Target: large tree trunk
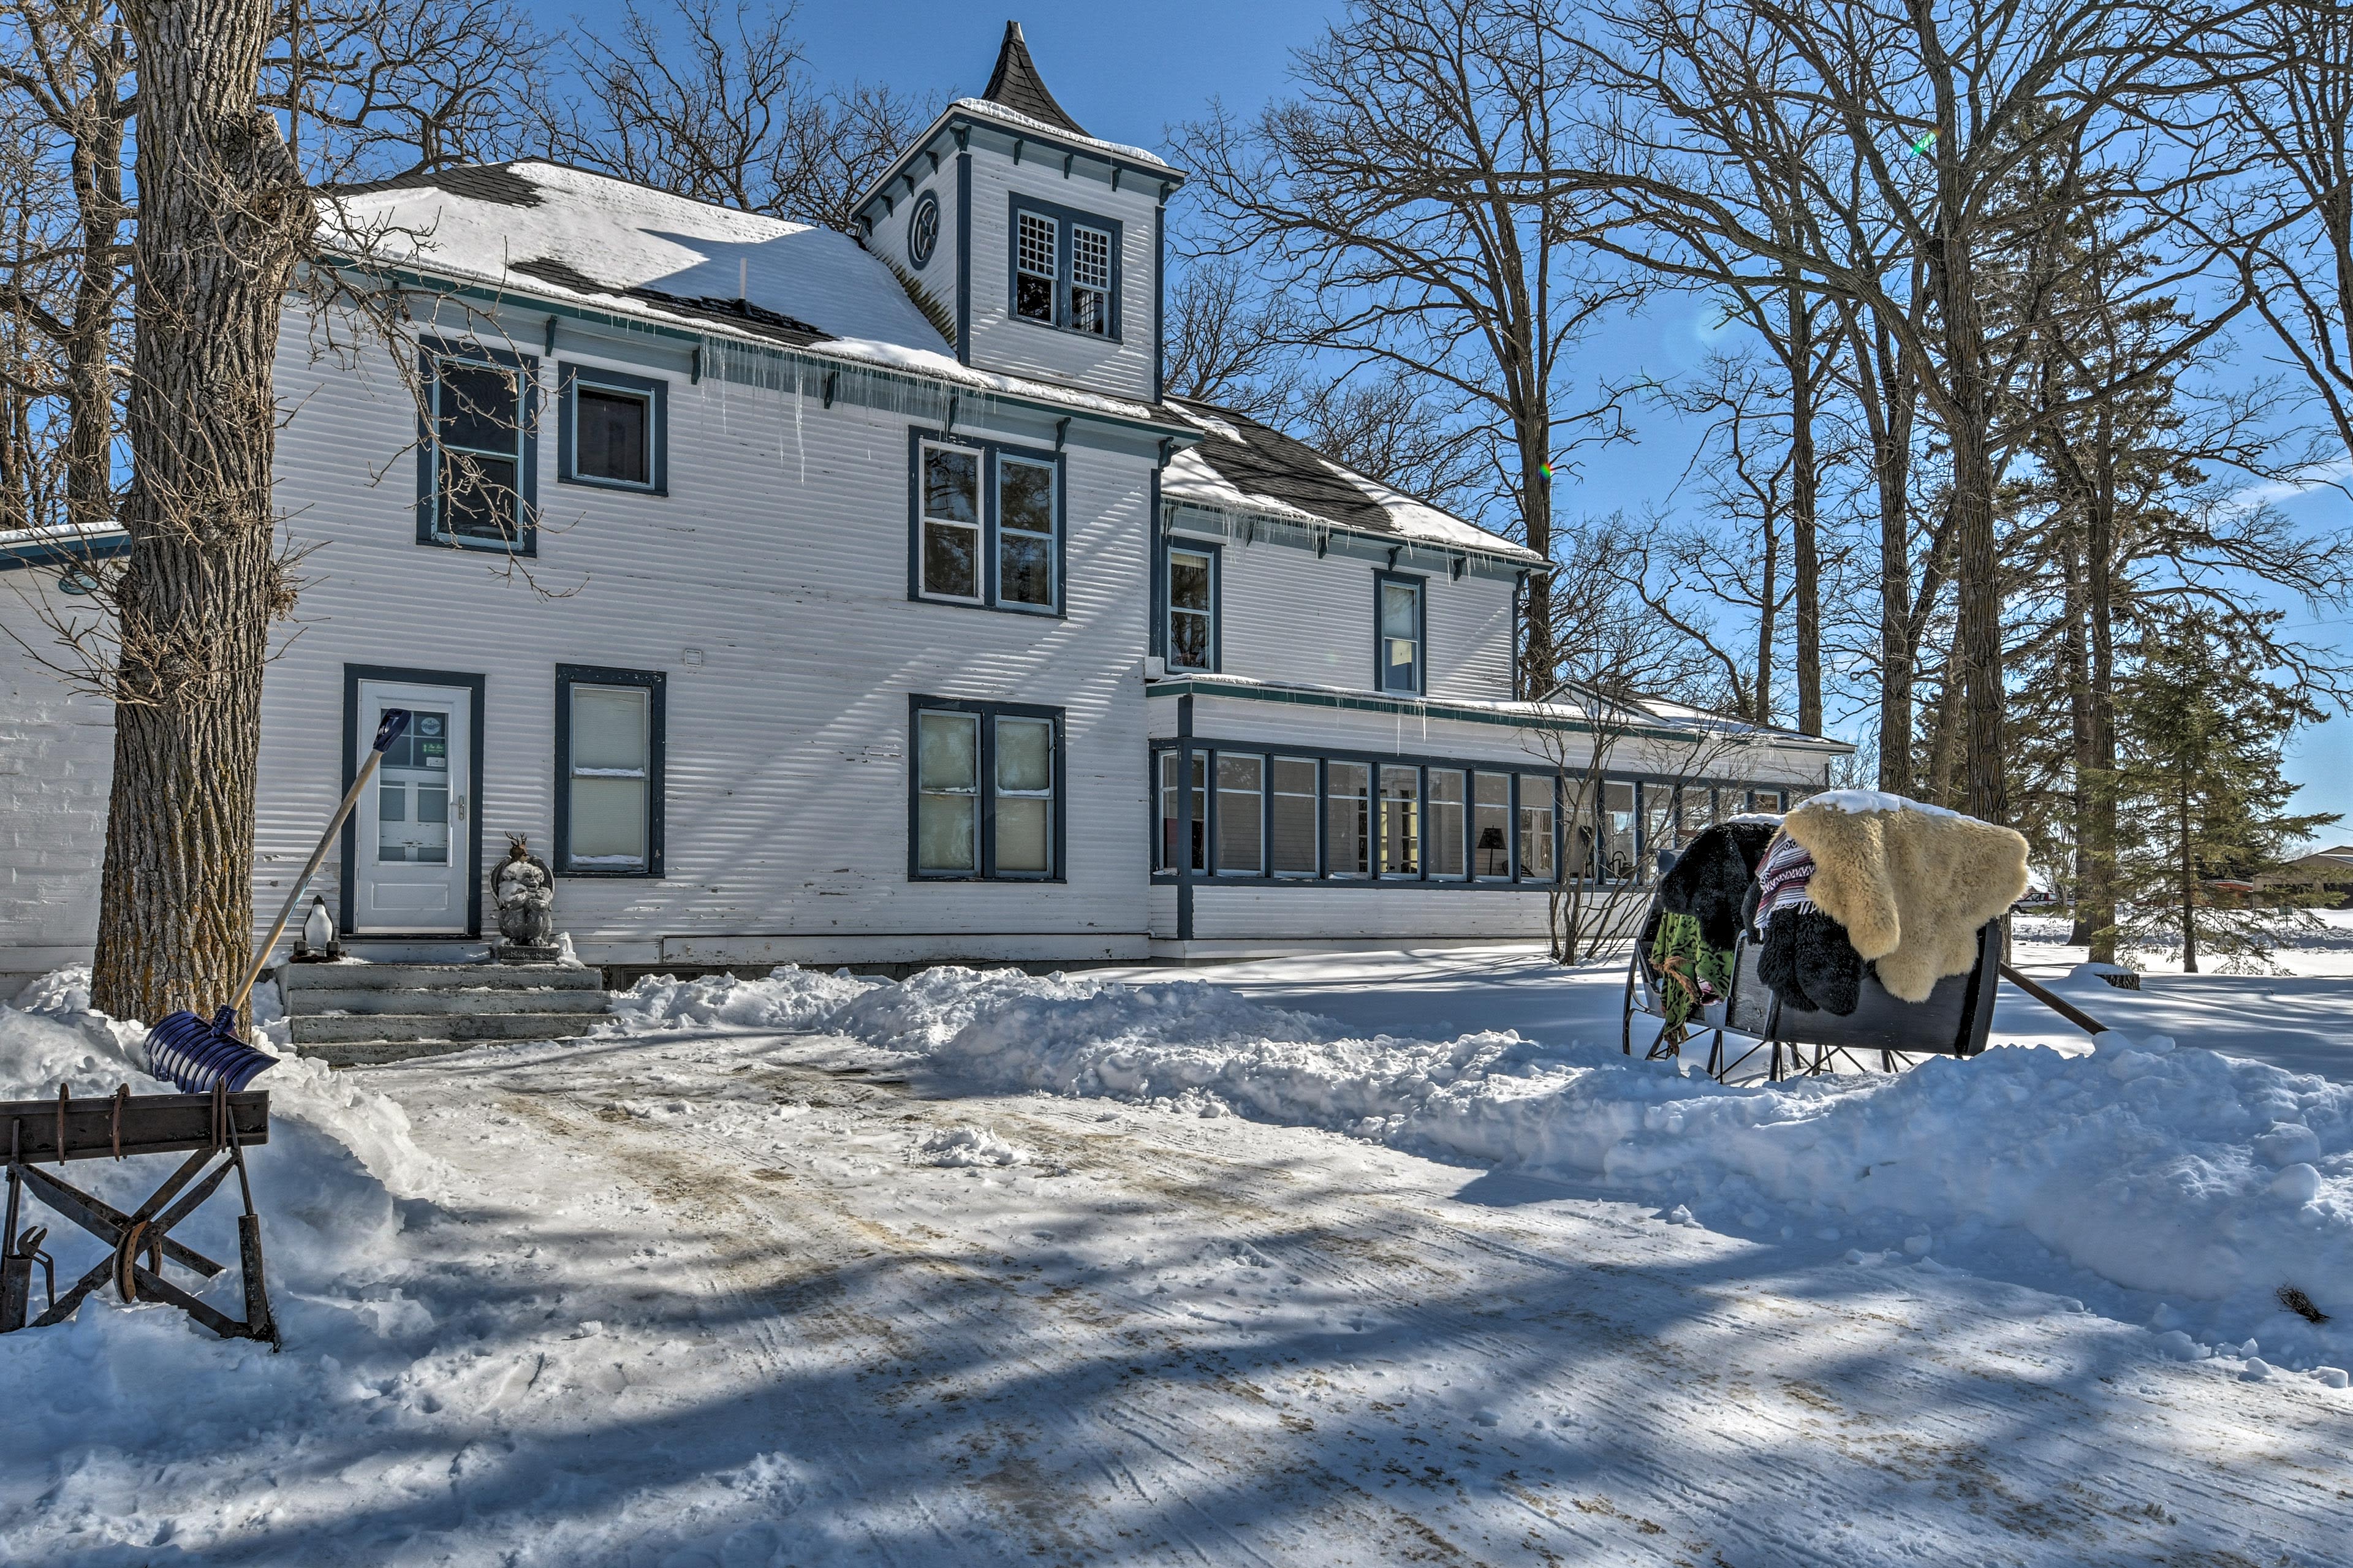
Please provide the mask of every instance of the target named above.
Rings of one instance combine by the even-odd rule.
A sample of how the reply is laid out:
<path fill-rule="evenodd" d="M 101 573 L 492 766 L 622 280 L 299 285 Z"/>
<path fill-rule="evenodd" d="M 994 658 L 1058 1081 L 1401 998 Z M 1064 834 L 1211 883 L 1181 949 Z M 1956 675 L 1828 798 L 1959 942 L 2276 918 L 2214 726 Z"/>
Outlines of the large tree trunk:
<path fill-rule="evenodd" d="M 1788 293 L 1792 492 L 1791 512 L 1796 623 L 1795 635 L 1798 727 L 1808 735 L 1822 735 L 1823 714 L 1818 549 L 1817 545 L 1818 468 L 1813 430 L 1816 398 L 1812 307 L 1794 288 Z"/>
<path fill-rule="evenodd" d="M 1867 346 L 1857 336 L 1852 343 L 1856 364 L 1874 366 L 1882 413 L 1873 422 L 1874 476 L 1878 493 L 1881 605 L 1878 788 L 1900 795 L 1911 795 L 1915 786 L 1915 697 L 1918 667 L 1918 646 L 1913 625 L 1915 609 L 1911 579 L 1909 480 L 1915 394 L 1901 353 L 1884 325 L 1875 325 L 1870 360 L 1863 359 Z"/>
<path fill-rule="evenodd" d="M 132 542 L 120 604 L 121 652 L 114 764 L 94 986 L 96 1005 L 119 1016 L 153 1018 L 181 1007 L 208 1008 L 228 999 L 247 955 L 259 699 L 269 626 L 285 589 L 274 561 L 270 487 L 275 417 L 271 369 L 282 299 L 311 216 L 307 193 L 272 119 L 257 105 L 259 63 L 272 27 L 269 0 L 126 0 L 139 62 L 134 320 L 136 337 L 127 405 L 132 475 L 121 518 Z"/>
<path fill-rule="evenodd" d="M 1761 564 L 1756 679 L 1745 718 L 1757 725 L 1769 725 L 1772 721 L 1772 683 L 1778 567 L 1778 536 L 1768 513 L 1761 531 L 1763 557 Z"/>
<path fill-rule="evenodd" d="M 1965 709 L 1963 770 L 1967 778 L 1962 809 L 1984 821 L 2006 825 L 2008 815 L 2003 734 L 2006 697 L 2003 681 L 2001 585 L 1992 510 L 1992 466 L 1983 423 L 1963 420 L 1953 433 L 1954 496 L 1958 635 L 1957 640 Z"/>

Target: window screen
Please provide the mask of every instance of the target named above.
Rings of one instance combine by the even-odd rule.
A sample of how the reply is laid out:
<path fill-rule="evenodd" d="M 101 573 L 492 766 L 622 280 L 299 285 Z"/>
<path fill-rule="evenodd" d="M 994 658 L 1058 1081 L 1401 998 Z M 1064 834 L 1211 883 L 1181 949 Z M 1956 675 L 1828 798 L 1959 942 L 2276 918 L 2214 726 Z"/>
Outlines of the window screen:
<path fill-rule="evenodd" d="M 1431 769 L 1429 774 L 1427 808 L 1429 838 L 1428 870 L 1433 878 L 1461 879 L 1465 869 L 1465 775 L 1457 770 Z"/>
<path fill-rule="evenodd" d="M 919 871 L 971 874 L 978 869 L 978 716 L 971 713 L 926 710 L 917 713 L 918 792 L 916 864 Z"/>
<path fill-rule="evenodd" d="M 1416 767 L 1383 766 L 1379 769 L 1379 803 L 1380 874 L 1394 877 L 1418 877 L 1420 873 L 1420 834 L 1419 770 Z"/>
<path fill-rule="evenodd" d="M 1047 719 L 999 717 L 995 720 L 994 863 L 997 875 L 1052 875 L 1054 775 L 1053 723 Z"/>
<path fill-rule="evenodd" d="M 1505 774 L 1482 772 L 1474 775 L 1472 863 L 1474 876 L 1504 879 L 1512 874 L 1510 802 L 1510 778 Z"/>
<path fill-rule="evenodd" d="M 650 399 L 643 395 L 580 383 L 575 385 L 575 470 L 579 477 L 630 485 L 650 485 Z"/>
<path fill-rule="evenodd" d="M 1518 841 L 1519 875 L 1524 879 L 1549 882 L 1556 880 L 1554 780 L 1550 775 L 1521 775 L 1519 782 Z"/>
<path fill-rule="evenodd" d="M 1327 767 L 1326 842 L 1329 876 L 1357 877 L 1368 875 L 1371 868 L 1372 813 L 1369 768 L 1364 763 L 1333 762 Z"/>
<path fill-rule="evenodd" d="M 1271 855 L 1273 871 L 1278 875 L 1314 875 L 1317 869 L 1317 763 L 1312 759 L 1277 758 L 1272 762 L 1272 826 Z"/>
<path fill-rule="evenodd" d="M 1255 876 L 1263 873 L 1261 812 L 1264 759 L 1255 755 L 1219 753 L 1217 758 L 1218 869 L 1221 874 Z"/>

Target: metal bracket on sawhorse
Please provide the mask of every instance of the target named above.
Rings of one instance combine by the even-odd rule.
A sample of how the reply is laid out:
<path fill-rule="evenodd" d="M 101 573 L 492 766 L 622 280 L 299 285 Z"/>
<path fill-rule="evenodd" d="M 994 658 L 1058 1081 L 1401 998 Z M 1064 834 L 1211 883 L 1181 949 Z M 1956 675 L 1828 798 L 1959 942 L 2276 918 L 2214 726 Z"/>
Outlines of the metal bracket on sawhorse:
<path fill-rule="evenodd" d="M 126 1086 L 109 1097 L 75 1101 L 62 1084 L 56 1101 L 0 1101 L 0 1125 L 7 1128 L 8 1157 L 5 1232 L 0 1230 L 0 1332 L 54 1324 L 69 1318 L 87 1296 L 111 1282 L 123 1301 L 152 1300 L 171 1304 L 224 1338 L 250 1338 L 279 1345 L 278 1331 L 266 1295 L 259 1221 L 254 1208 L 243 1151 L 268 1141 L 269 1097 L 266 1091 L 133 1096 Z M 236 1321 L 163 1277 L 166 1260 L 208 1279 L 222 1274 L 224 1266 L 171 1238 L 170 1232 L 213 1194 L 234 1171 L 245 1205 L 238 1224 L 245 1316 Z M 33 1264 L 48 1258 L 39 1248 L 47 1230 L 17 1231 L 23 1197 L 31 1196 L 108 1245 L 111 1253 L 61 1296 L 51 1282 L 47 1310 L 27 1325 Z M 176 1152 L 189 1154 L 174 1173 L 132 1212 L 127 1215 L 40 1168 L 78 1159 L 128 1158 Z"/>

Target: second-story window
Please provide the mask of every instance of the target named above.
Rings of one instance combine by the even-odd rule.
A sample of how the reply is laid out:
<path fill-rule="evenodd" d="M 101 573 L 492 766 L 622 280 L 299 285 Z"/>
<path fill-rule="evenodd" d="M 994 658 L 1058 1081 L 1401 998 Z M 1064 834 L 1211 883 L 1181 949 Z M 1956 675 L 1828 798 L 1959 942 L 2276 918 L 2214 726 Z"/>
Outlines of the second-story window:
<path fill-rule="evenodd" d="M 1217 552 L 1209 549 L 1188 549 L 1171 545 L 1166 554 L 1166 665 L 1170 669 L 1213 673 L 1218 668 L 1216 626 Z"/>
<path fill-rule="evenodd" d="M 920 485 L 921 502 L 920 591 L 927 596 L 979 600 L 982 527 L 980 474 L 985 454 L 979 450 L 924 443 L 922 448 Z"/>
<path fill-rule="evenodd" d="M 1101 337 L 1109 333 L 1111 321 L 1112 243 L 1109 232 L 1082 223 L 1072 226 L 1069 325 L 1075 331 Z"/>
<path fill-rule="evenodd" d="M 1377 689 L 1417 696 L 1424 690 L 1426 628 L 1423 583 L 1420 579 L 1376 574 Z"/>
<path fill-rule="evenodd" d="M 1061 458 L 1055 453 L 918 431 L 913 436 L 910 597 L 1030 613 L 1055 614 L 1061 605 L 1062 530 Z"/>
<path fill-rule="evenodd" d="M 418 542 L 535 553 L 535 359 L 471 345 L 427 344 L 423 358 L 429 413 L 418 447 Z"/>

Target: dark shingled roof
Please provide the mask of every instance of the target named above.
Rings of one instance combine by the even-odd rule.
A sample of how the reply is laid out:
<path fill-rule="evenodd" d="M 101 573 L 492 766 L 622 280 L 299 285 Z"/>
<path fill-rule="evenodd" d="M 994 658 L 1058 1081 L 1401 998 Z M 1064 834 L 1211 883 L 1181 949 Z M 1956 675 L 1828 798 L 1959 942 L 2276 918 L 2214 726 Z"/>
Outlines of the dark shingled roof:
<path fill-rule="evenodd" d="M 539 258 L 513 263 L 509 270 L 579 293 L 602 294 L 641 300 L 679 313 L 751 327 L 765 335 L 796 347 L 828 340 L 830 334 L 800 320 L 742 300 L 709 297 L 686 297 L 645 286 L 625 286 L 601 282 L 559 258 Z"/>
<path fill-rule="evenodd" d="M 981 98 L 1082 137 L 1090 135 L 1059 104 L 1044 85 L 1028 50 L 1018 21 L 1008 21 L 998 59 Z"/>
<path fill-rule="evenodd" d="M 328 194 L 353 195 L 398 189 L 437 188 L 475 200 L 519 207 L 534 207 L 542 205 L 543 197 L 538 187 L 513 171 L 510 163 L 447 168 L 431 172 L 415 172 L 388 179 L 326 186 Z"/>
<path fill-rule="evenodd" d="M 1386 509 L 1338 474 L 1312 447 L 1241 414 L 1187 399 L 1169 398 L 1174 406 L 1229 426 L 1243 437 L 1239 443 L 1211 432 L 1194 450 L 1221 477 L 1246 493 L 1270 497 L 1348 529 L 1384 533 L 1397 532 Z"/>

